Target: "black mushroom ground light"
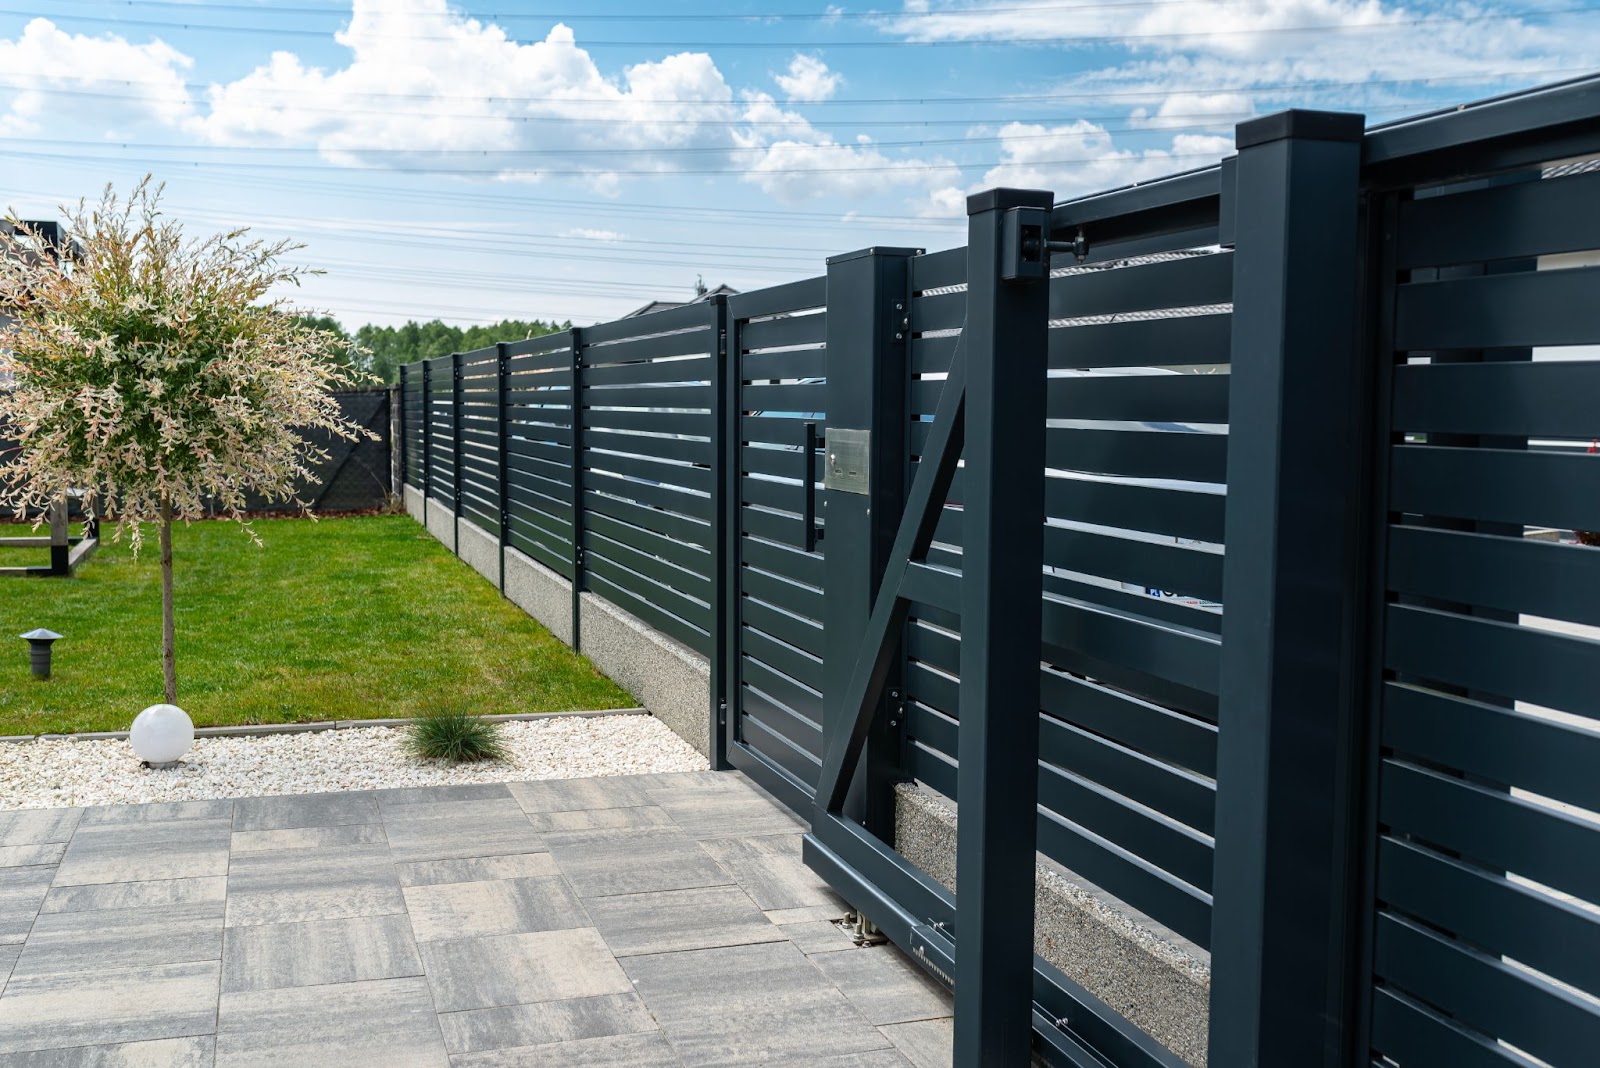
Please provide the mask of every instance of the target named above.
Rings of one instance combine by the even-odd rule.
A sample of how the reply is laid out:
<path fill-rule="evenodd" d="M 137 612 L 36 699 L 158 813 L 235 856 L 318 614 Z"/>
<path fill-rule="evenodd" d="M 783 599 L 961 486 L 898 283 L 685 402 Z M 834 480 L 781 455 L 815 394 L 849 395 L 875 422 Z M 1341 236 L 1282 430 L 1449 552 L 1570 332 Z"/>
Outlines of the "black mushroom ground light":
<path fill-rule="evenodd" d="M 63 636 L 47 629 L 41 628 L 19 635 L 30 643 L 29 655 L 32 674 L 41 679 L 49 679 L 51 671 L 52 644 Z"/>

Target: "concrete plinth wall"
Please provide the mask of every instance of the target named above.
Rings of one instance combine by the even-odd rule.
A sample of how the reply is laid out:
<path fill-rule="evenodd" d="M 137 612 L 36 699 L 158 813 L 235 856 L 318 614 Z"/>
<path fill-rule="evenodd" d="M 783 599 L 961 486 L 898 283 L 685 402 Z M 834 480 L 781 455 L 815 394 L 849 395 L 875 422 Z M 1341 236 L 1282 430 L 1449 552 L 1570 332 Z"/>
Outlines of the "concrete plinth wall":
<path fill-rule="evenodd" d="M 497 538 L 465 518 L 458 518 L 457 523 L 458 556 L 481 575 L 498 586 L 500 579 L 500 544 Z"/>
<path fill-rule="evenodd" d="M 507 547 L 505 554 L 505 578 L 504 595 L 569 646 L 573 644 L 570 582 L 514 548 Z"/>
<path fill-rule="evenodd" d="M 1196 1068 L 1206 1068 L 1210 982 L 1209 954 L 1041 856 L 1036 873 L 1035 910 L 1035 952 Z M 897 785 L 895 848 L 939 883 L 955 891 L 957 811 L 953 803 L 917 783 Z"/>
<path fill-rule="evenodd" d="M 584 592 L 580 601 L 578 650 L 672 730 L 709 758 L 711 686 L 709 661 L 596 595 Z M 517 550 L 504 549 L 504 595 L 568 645 L 573 645 L 571 583 Z M 448 505 L 406 486 L 406 508 L 436 538 L 492 584 L 500 584 L 502 548 L 498 539 L 465 519 L 456 519 Z"/>
<path fill-rule="evenodd" d="M 425 524 L 425 498 L 421 491 L 407 484 L 402 486 L 402 494 L 406 511 L 417 522 Z"/>
<path fill-rule="evenodd" d="M 680 736 L 709 758 L 711 681 L 708 661 L 592 592 L 582 594 L 580 606 L 580 649 L 603 671 Z"/>
<path fill-rule="evenodd" d="M 430 496 L 427 498 L 425 524 L 429 532 L 437 539 L 453 551 L 455 547 L 456 520 L 451 504 Z"/>

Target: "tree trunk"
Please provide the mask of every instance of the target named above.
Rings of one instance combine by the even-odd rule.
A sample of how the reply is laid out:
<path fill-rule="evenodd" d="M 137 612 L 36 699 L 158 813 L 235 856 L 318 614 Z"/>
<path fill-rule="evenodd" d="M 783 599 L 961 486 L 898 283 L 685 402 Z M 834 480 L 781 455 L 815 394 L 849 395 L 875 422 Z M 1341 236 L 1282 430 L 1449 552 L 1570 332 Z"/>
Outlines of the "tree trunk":
<path fill-rule="evenodd" d="M 172 509 L 170 501 L 161 502 L 159 532 L 162 603 L 162 662 L 166 704 L 176 704 L 175 645 L 175 628 L 173 594 L 172 547 Z"/>

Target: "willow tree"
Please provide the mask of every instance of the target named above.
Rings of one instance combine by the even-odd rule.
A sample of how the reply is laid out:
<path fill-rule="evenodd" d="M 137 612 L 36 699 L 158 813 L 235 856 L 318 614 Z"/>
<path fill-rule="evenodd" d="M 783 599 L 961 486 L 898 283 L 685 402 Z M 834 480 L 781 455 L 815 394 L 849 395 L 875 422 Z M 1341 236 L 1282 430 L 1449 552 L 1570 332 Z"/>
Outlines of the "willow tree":
<path fill-rule="evenodd" d="M 159 537 L 162 608 L 162 661 L 166 701 L 176 703 L 172 526 L 219 510 L 250 529 L 244 513 L 248 494 L 309 506 L 294 496 L 297 487 L 316 481 L 313 469 L 326 455 L 304 435 L 315 428 L 349 440 L 368 433 L 344 416 L 330 390 L 354 384 L 348 339 L 306 325 L 282 294 L 314 271 L 283 263 L 304 245 L 252 239 L 244 229 L 192 239 L 159 209 L 162 189 L 145 178 L 124 201 L 108 186 L 100 202 L 67 211 L 66 256 L 14 218 L 0 252 L 0 371 L 10 371 L 10 387 L 0 386 L 0 419 L 21 446 L 0 462 L 0 503 L 17 509 L 45 509 L 73 489 L 139 551 L 143 524 L 155 524 Z"/>

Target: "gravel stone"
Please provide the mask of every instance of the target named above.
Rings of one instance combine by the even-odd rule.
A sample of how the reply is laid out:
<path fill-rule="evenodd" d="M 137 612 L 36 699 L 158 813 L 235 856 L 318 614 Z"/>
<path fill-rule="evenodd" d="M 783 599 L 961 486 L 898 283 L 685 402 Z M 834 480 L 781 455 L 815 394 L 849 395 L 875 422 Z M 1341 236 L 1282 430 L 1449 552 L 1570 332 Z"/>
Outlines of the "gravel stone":
<path fill-rule="evenodd" d="M 125 740 L 83 740 L 65 736 L 0 747 L 0 810 L 163 802 L 406 787 L 573 778 L 706 770 L 707 760 L 653 716 L 623 715 L 501 722 L 499 729 L 510 754 L 509 761 L 454 766 L 411 756 L 404 747 L 404 729 L 382 728 L 257 736 L 199 738 L 177 767 L 165 770 L 143 769 Z"/>

